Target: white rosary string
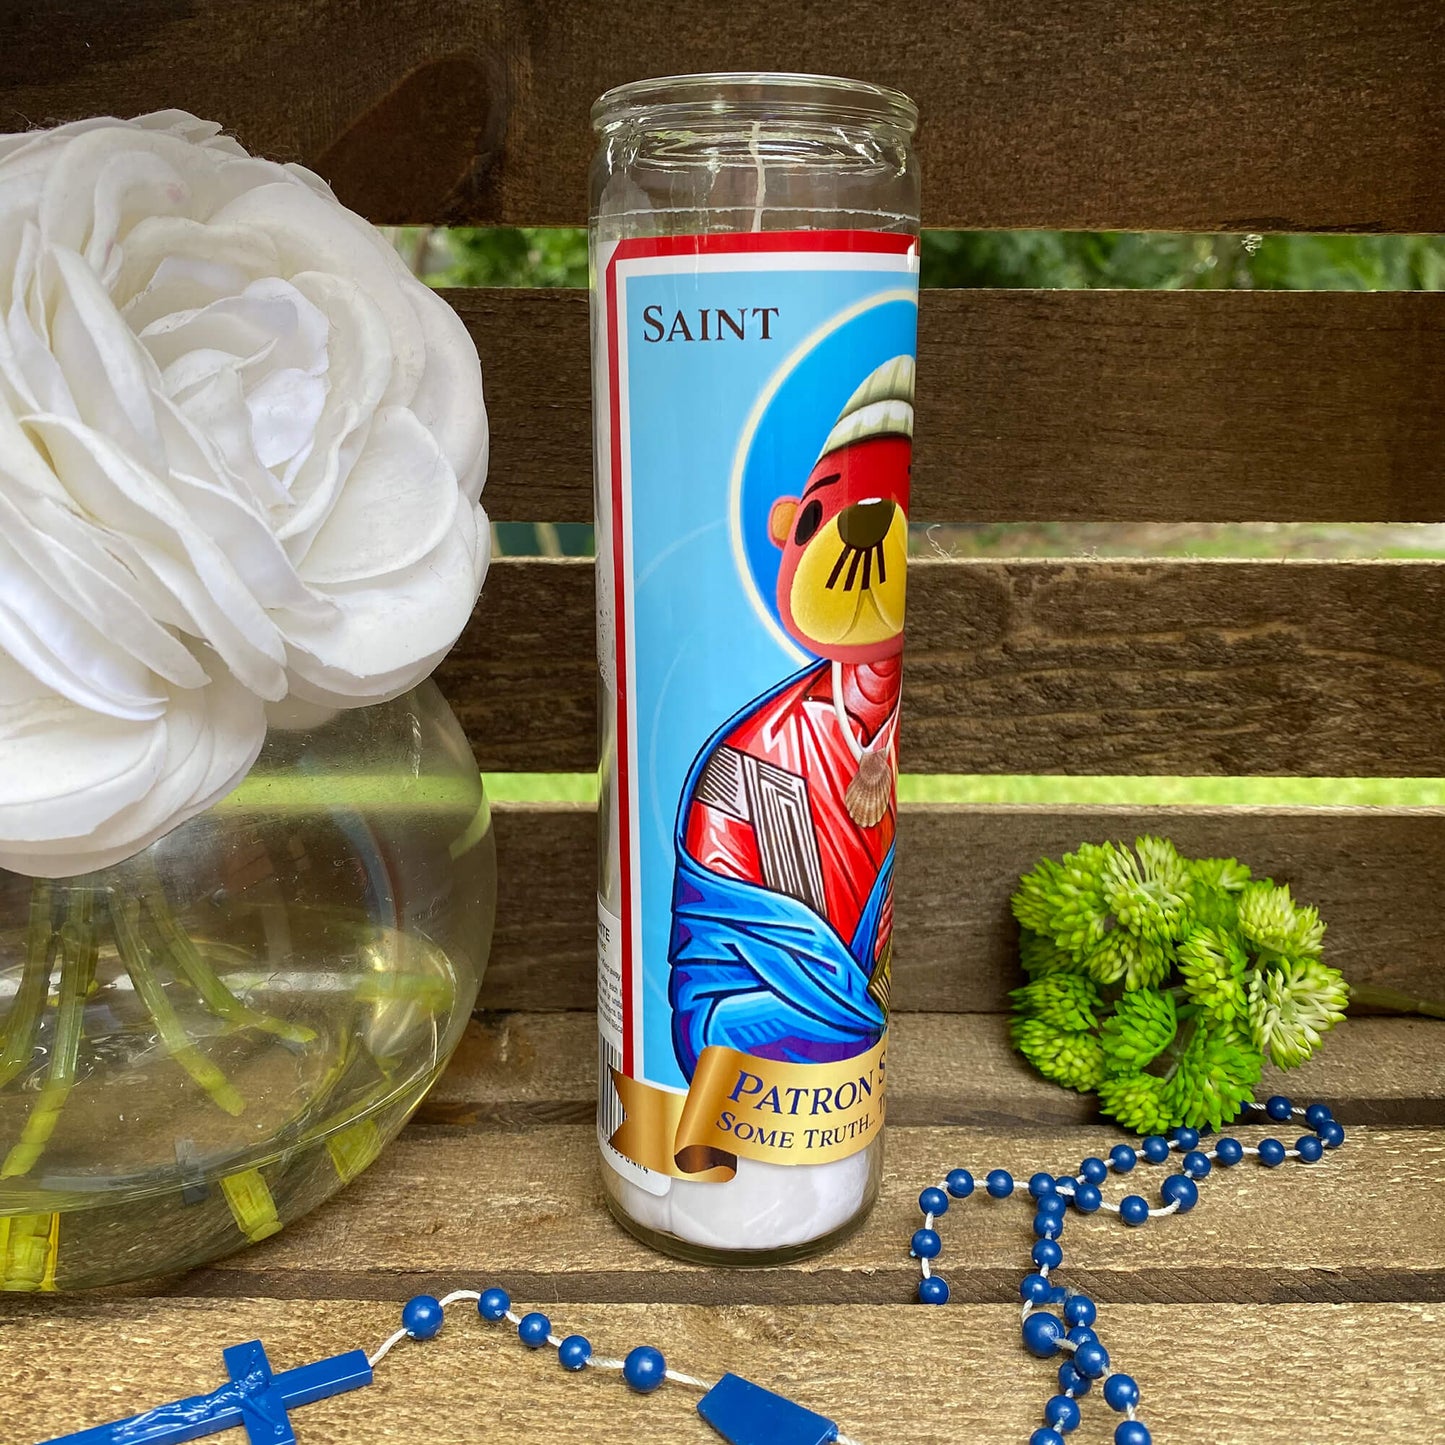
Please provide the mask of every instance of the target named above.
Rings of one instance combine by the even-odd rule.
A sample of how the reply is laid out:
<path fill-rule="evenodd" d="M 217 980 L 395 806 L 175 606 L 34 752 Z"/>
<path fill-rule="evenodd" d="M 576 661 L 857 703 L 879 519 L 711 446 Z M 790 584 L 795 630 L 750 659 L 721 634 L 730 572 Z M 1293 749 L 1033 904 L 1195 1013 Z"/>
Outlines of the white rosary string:
<path fill-rule="evenodd" d="M 669 1381 L 707 1394 L 716 1384 L 691 1375 L 665 1367 L 664 1376 Z M 374 1369 L 396 1345 L 409 1337 L 409 1331 L 404 1327 L 391 1334 L 368 1358 L 368 1365 Z M 590 1354 L 585 1363 L 589 1367 L 605 1371 L 620 1372 L 625 1368 L 625 1360 Z M 451 1304 L 463 1300 L 478 1302 L 481 1298 L 480 1292 L 470 1290 L 456 1290 L 442 1297 L 437 1304 L 444 1310 Z M 836 1445 L 862 1445 L 858 1441 L 840 1431 L 836 1437 Z M 521 1323 L 522 1316 L 508 1307 L 503 1317 L 514 1326 Z M 562 1337 L 549 1331 L 546 1342 L 555 1350 L 564 1342 Z"/>

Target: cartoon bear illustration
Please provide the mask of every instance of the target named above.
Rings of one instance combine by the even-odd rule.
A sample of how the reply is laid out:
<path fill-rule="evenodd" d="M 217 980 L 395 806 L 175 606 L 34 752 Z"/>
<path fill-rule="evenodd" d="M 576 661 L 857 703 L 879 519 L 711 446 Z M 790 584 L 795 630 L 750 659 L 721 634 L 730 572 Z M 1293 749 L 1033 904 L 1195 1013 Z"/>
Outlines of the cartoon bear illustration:
<path fill-rule="evenodd" d="M 914 360 L 900 355 L 870 373 L 843 407 L 799 493 L 773 503 L 768 530 L 782 553 L 777 589 L 778 614 L 789 635 L 819 659 L 743 709 L 705 743 L 684 785 L 677 821 L 670 986 L 675 1054 L 690 1080 L 702 1049 L 713 1043 L 787 1062 L 828 1062 L 868 1051 L 886 1026 L 891 948 L 897 726 L 904 624 L 908 495 L 913 423 Z"/>

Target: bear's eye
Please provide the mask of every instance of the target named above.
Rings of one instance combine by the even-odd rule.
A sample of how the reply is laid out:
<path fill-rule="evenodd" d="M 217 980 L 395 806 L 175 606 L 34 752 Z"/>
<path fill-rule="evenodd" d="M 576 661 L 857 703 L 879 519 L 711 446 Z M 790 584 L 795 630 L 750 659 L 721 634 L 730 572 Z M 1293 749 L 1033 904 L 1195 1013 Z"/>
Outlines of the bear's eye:
<path fill-rule="evenodd" d="M 817 532 L 823 517 L 822 503 L 815 499 L 803 505 L 799 515 L 794 535 L 795 545 L 803 546 Z"/>

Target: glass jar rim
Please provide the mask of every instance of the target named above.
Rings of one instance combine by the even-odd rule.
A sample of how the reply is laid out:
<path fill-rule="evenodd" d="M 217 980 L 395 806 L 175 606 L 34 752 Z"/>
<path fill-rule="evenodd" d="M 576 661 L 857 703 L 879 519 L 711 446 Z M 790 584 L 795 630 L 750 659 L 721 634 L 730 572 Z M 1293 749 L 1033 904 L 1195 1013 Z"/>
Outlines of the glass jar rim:
<path fill-rule="evenodd" d="M 674 122 L 686 115 L 744 115 L 752 119 L 775 113 L 780 120 L 803 117 L 847 119 L 855 122 L 892 125 L 911 134 L 918 122 L 918 106 L 903 92 L 885 85 L 835 76 L 785 72 L 720 72 L 665 76 L 634 81 L 610 89 L 595 101 L 591 111 L 592 126 L 599 131 L 647 115 Z"/>

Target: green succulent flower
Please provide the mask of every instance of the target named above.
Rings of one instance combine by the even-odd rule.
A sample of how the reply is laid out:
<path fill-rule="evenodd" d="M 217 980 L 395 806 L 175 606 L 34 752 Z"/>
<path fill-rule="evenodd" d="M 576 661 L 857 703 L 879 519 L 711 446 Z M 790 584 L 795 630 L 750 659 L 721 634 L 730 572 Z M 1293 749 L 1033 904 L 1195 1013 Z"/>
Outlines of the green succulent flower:
<path fill-rule="evenodd" d="M 1097 1088 L 1103 1078 L 1103 1050 L 1096 1035 L 1087 1031 L 1062 1030 L 1037 1018 L 1015 1019 L 1011 1032 L 1014 1046 L 1046 1077 L 1069 1088 L 1088 1093 Z"/>
<path fill-rule="evenodd" d="M 1172 1120 L 1164 1100 L 1164 1079 L 1144 1073 L 1132 1073 L 1101 1081 L 1097 1090 L 1101 1109 L 1126 1128 L 1142 1134 L 1160 1133 L 1171 1126 Z"/>
<path fill-rule="evenodd" d="M 1276 885 L 1266 880 L 1250 883 L 1240 895 L 1238 921 L 1243 935 L 1262 953 L 1292 957 L 1301 956 L 1316 957 L 1322 952 L 1324 927 L 1317 910 L 1311 907 L 1297 908 L 1286 885 Z"/>
<path fill-rule="evenodd" d="M 1024 927 L 1020 932 L 1020 956 L 1022 967 L 1032 977 L 1039 977 L 1073 969 L 1075 965 L 1073 958 L 1058 948 L 1051 938 Z"/>
<path fill-rule="evenodd" d="M 1200 890 L 1218 889 L 1228 893 L 1240 893 L 1252 879 L 1251 869 L 1234 858 L 1211 858 L 1192 861 L 1188 866 L 1194 881 Z"/>
<path fill-rule="evenodd" d="M 1320 962 L 1325 927 L 1316 909 L 1295 903 L 1288 888 L 1259 878 L 1234 858 L 1185 859 L 1169 840 L 1144 836 L 1132 845 L 1086 844 L 1059 860 L 1043 859 L 1021 882 L 1012 904 L 1021 928 L 1020 956 L 1030 982 L 1013 991 L 1013 1043 L 1043 1075 L 1073 1089 L 1097 1091 L 1102 1108 L 1128 1127 L 1150 1132 L 1181 1124 L 1218 1127 L 1234 1117 L 1259 1084 L 1265 1056 L 1286 1068 L 1306 1059 L 1343 1014 L 1349 995 L 1340 973 Z"/>
<path fill-rule="evenodd" d="M 1014 914 L 1023 926 L 1051 937 L 1058 947 L 1079 958 L 1105 935 L 1111 923 L 1110 911 L 1102 889 L 1102 872 L 1115 850 L 1111 844 L 1084 844 L 1074 853 L 1066 854 L 1060 864 L 1046 859 L 1029 874 L 1025 875 L 1013 900 Z"/>
<path fill-rule="evenodd" d="M 1125 990 L 1156 986 L 1168 974 L 1173 955 L 1169 947 L 1149 939 L 1140 938 L 1127 930 L 1118 928 L 1105 935 L 1104 939 L 1087 952 L 1078 965 L 1083 972 L 1100 984 L 1106 986 L 1122 982 Z"/>
<path fill-rule="evenodd" d="M 1340 972 L 1313 958 L 1283 959 L 1277 965 L 1259 970 L 1248 985 L 1248 1021 L 1254 1043 L 1282 1068 L 1294 1067 L 1308 1059 L 1321 1042 L 1321 1037 L 1342 1019 L 1348 1003 L 1348 989 Z"/>
<path fill-rule="evenodd" d="M 1019 887 L 1011 899 L 1012 912 L 1023 928 L 1037 934 L 1052 937 L 1054 919 L 1059 905 L 1061 881 L 1065 872 L 1059 863 L 1049 858 L 1042 858 L 1031 872 L 1022 876 Z"/>
<path fill-rule="evenodd" d="M 1164 1090 L 1164 1104 L 1170 1117 L 1190 1126 L 1218 1129 L 1237 1117 L 1243 1104 L 1251 1099 L 1262 1075 L 1263 1057 L 1247 1036 L 1232 1028 L 1212 1026 L 1201 1020 L 1194 1036 L 1178 1060 Z"/>
<path fill-rule="evenodd" d="M 1140 938 L 1159 943 L 1171 942 L 1187 915 L 1191 899 L 1192 879 L 1187 866 L 1168 840 L 1145 836 L 1136 840 L 1134 853 L 1117 848 L 1105 862 L 1102 877 L 1103 894 L 1120 925 Z"/>
<path fill-rule="evenodd" d="M 1210 927 L 1195 928 L 1178 949 L 1178 961 L 1185 988 L 1191 999 L 1215 1019 L 1226 1022 L 1244 1018 L 1248 1009 L 1248 956 L 1232 933 Z"/>
<path fill-rule="evenodd" d="M 1098 1025 L 1097 1011 L 1103 1006 L 1100 995 L 1090 980 L 1075 974 L 1056 973 L 1046 975 L 1010 993 L 1017 1011 L 1059 1028 L 1074 1031 L 1093 1029 Z"/>
<path fill-rule="evenodd" d="M 1140 989 L 1125 994 L 1116 1004 L 1114 1013 L 1104 1020 L 1101 1031 L 1106 1073 L 1112 1076 L 1123 1076 L 1140 1071 L 1161 1054 L 1174 1040 L 1179 1026 L 1173 996 L 1148 989 Z"/>

